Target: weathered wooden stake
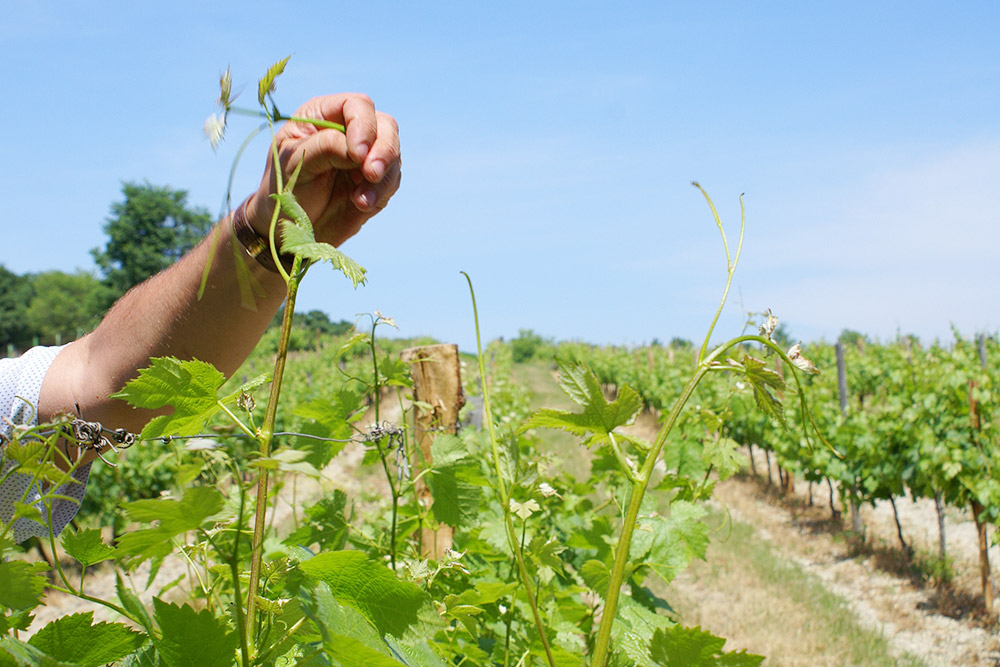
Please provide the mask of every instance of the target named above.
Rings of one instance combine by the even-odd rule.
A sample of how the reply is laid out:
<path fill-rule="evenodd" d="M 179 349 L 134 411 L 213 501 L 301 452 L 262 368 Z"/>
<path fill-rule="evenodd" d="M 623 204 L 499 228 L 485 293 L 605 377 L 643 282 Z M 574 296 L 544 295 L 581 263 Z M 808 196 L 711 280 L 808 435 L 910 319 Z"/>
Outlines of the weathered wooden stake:
<path fill-rule="evenodd" d="M 843 344 L 839 341 L 835 345 L 838 377 L 838 390 L 841 413 L 846 416 L 848 403 L 847 394 L 846 368 Z M 857 499 L 858 488 L 856 482 L 850 487 L 849 512 L 852 530 L 864 541 L 864 536 L 860 513 L 860 509 Z"/>
<path fill-rule="evenodd" d="M 425 469 L 432 466 L 431 444 L 438 433 L 456 434 L 459 411 L 465 402 L 461 383 L 459 358 L 457 344 L 441 344 L 406 349 L 401 352 L 401 360 L 410 363 L 410 373 L 414 383 L 414 400 L 428 407 L 414 409 L 414 429 L 416 442 L 420 449 Z M 439 561 L 452 544 L 453 528 L 442 524 L 436 531 L 426 526 L 421 528 L 421 554 Z M 424 507 L 429 509 L 433 500 L 426 482 L 422 479 L 417 482 L 416 490 L 419 501 Z"/>
<path fill-rule="evenodd" d="M 981 583 L 984 599 L 984 605 L 987 613 L 993 614 L 993 602 L 994 596 L 988 552 L 989 545 L 987 529 L 988 529 L 987 521 L 982 515 L 985 508 L 973 497 L 970 503 L 977 532 L 980 567 Z M 969 387 L 970 425 L 974 432 L 978 431 L 981 425 L 977 402 L 974 396 L 974 392 L 978 384 L 970 379 Z M 980 336 L 980 360 L 982 367 L 986 367 L 985 347 L 984 339 Z M 981 447 L 978 436 L 974 434 L 973 438 L 976 445 Z"/>

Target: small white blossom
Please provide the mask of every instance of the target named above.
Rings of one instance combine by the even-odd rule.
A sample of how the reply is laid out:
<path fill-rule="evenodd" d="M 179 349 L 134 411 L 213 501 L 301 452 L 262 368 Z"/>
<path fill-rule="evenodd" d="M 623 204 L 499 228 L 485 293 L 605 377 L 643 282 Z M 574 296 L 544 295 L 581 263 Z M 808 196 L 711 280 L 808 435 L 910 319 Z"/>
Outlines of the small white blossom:
<path fill-rule="evenodd" d="M 541 482 L 538 487 L 539 491 L 542 493 L 543 497 L 548 498 L 552 496 L 556 496 L 561 498 L 560 494 L 550 485 L 546 482 Z"/>
<path fill-rule="evenodd" d="M 764 324 L 761 325 L 759 329 L 759 335 L 764 337 L 769 340 L 773 340 L 772 337 L 773 333 L 776 329 L 778 324 L 778 318 L 772 314 L 771 310 L 768 309 L 767 314 L 767 318 Z"/>
<path fill-rule="evenodd" d="M 206 119 L 203 127 L 205 135 L 209 140 L 215 150 L 221 142 L 224 135 L 226 124 L 226 118 L 224 114 L 211 113 Z"/>

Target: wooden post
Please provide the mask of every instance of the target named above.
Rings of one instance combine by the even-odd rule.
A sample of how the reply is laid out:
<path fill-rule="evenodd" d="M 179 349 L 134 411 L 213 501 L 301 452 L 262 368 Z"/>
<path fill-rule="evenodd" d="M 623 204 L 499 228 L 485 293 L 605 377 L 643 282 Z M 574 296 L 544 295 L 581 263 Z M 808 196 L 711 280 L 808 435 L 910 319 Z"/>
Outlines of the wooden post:
<path fill-rule="evenodd" d="M 984 605 L 987 612 L 992 615 L 994 594 L 988 552 L 989 545 L 986 519 L 982 516 L 985 508 L 973 497 L 970 502 L 977 533 L 980 567 L 981 583 L 984 599 Z M 973 380 L 969 380 L 969 395 L 970 425 L 974 432 L 978 431 L 981 425 L 977 402 L 973 394 L 978 384 Z M 985 346 L 984 341 L 981 336 L 979 340 L 980 361 L 982 367 L 986 368 Z M 975 432 L 972 437 L 975 445 L 981 449 L 982 446 Z"/>
<path fill-rule="evenodd" d="M 414 383 L 414 400 L 429 407 L 414 409 L 414 425 L 415 439 L 420 449 L 425 469 L 432 466 L 431 444 L 438 433 L 456 434 L 459 411 L 465 402 L 461 383 L 459 358 L 457 344 L 441 344 L 406 349 L 401 352 L 401 359 L 410 364 L 410 373 Z M 436 531 L 426 526 L 421 529 L 421 556 L 439 560 L 452 545 L 453 528 L 442 524 Z M 430 508 L 432 501 L 431 492 L 422 478 L 417 484 L 416 490 L 419 501 L 425 508 Z"/>
<path fill-rule="evenodd" d="M 835 345 L 838 377 L 838 390 L 841 413 L 846 416 L 848 403 L 847 396 L 846 365 L 844 355 L 844 349 L 842 344 L 839 340 Z M 858 491 L 856 482 L 851 487 L 850 491 L 849 510 L 852 530 L 863 540 L 864 538 L 859 506 L 856 496 Z"/>
<path fill-rule="evenodd" d="M 990 568 L 988 554 L 988 540 L 986 520 L 981 516 L 985 508 L 974 499 L 970 503 L 977 531 L 980 565 L 981 584 L 984 597 L 984 603 L 987 613 L 992 614 L 994 593 L 990 573 Z"/>

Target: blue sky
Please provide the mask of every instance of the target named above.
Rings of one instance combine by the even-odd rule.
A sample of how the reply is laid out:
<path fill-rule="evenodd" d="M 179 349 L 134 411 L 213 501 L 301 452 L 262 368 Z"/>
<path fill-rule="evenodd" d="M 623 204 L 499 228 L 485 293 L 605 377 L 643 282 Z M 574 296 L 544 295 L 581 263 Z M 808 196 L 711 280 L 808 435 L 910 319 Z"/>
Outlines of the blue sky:
<path fill-rule="evenodd" d="M 991 2 L 681 3 L 295 3 L 293 12 L 280 12 L 273 3 L 10 3 L 0 27 L 6 98 L 1 111 L 7 133 L 0 175 L 6 206 L 2 263 L 14 271 L 94 269 L 88 250 L 104 243 L 102 224 L 126 179 L 189 190 L 191 203 L 218 212 L 234 150 L 253 123 L 235 118 L 225 145 L 214 154 L 200 129 L 217 95 L 218 74 L 228 65 L 251 102 L 257 79 L 271 62 L 293 54 L 275 97 L 287 112 L 312 95 L 349 90 L 365 92 L 400 122 L 404 157 L 403 186 L 389 208 L 343 248 L 369 270 L 369 285 L 356 290 L 324 266 L 311 270 L 299 307 L 323 309 L 339 320 L 377 309 L 395 318 L 404 336 L 425 334 L 472 349 L 474 338 L 469 297 L 460 269 L 472 275 L 487 339 L 532 327 L 544 336 L 620 344 L 703 336 L 725 282 L 725 258 L 709 210 L 690 180 L 699 180 L 714 198 L 733 241 L 738 231 L 740 193 L 745 193 L 748 237 L 719 335 L 738 334 L 747 310 L 774 309 L 798 339 L 833 338 L 846 327 L 886 340 L 900 332 L 947 339 L 952 323 L 967 334 L 1000 329 L 997 257 L 1000 223 L 1000 5 Z M 266 144 L 253 145 L 237 174 L 237 199 L 257 185 Z"/>

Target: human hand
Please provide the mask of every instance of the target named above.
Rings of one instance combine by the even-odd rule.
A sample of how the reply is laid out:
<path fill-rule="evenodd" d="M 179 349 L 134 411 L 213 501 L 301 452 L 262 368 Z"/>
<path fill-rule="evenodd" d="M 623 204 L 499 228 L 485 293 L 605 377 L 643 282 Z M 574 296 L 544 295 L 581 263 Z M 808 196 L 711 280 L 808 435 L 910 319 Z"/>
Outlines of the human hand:
<path fill-rule="evenodd" d="M 295 196 L 312 221 L 316 240 L 338 246 L 358 232 L 365 222 L 384 208 L 399 186 L 401 175 L 400 149 L 397 124 L 392 116 L 376 111 L 370 97 L 358 94 L 340 94 L 313 98 L 295 112 L 294 117 L 327 120 L 345 125 L 345 131 L 317 127 L 311 124 L 289 121 L 282 126 L 275 138 L 283 179 L 287 179 L 302 162 L 302 167 L 294 189 Z M 267 235 L 275 203 L 269 196 L 277 192 L 273 152 L 269 151 L 267 164 L 260 186 L 246 205 L 246 218 L 259 233 Z"/>

